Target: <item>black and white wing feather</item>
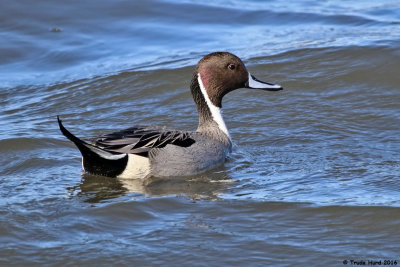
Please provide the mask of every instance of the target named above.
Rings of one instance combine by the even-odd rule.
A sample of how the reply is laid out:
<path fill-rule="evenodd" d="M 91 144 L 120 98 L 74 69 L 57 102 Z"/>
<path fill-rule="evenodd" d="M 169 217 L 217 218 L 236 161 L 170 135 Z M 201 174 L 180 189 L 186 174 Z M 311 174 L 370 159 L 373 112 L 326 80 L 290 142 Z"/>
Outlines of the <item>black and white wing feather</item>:
<path fill-rule="evenodd" d="M 133 127 L 120 131 L 101 136 L 93 140 L 92 144 L 95 146 L 108 151 L 120 153 L 133 154 L 138 154 L 147 156 L 149 151 L 154 148 L 162 148 L 169 144 L 184 147 L 188 147 L 195 143 L 195 141 L 188 132 L 174 131 L 167 130 L 163 128 L 156 128 L 145 126 L 139 126 L 137 127 Z"/>

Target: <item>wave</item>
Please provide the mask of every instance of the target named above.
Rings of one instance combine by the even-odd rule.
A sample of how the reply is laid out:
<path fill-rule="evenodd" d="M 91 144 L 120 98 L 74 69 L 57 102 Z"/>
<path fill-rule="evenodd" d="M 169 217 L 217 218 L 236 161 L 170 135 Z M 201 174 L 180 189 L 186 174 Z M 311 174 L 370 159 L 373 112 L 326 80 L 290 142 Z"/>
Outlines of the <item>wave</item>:
<path fill-rule="evenodd" d="M 220 50 L 227 50 L 238 54 L 243 58 L 280 54 L 289 51 L 304 48 L 320 48 L 333 46 L 366 45 L 376 45 L 383 40 L 391 41 L 400 39 L 398 12 L 394 11 L 397 4 L 390 2 L 357 5 L 338 3 L 328 5 L 324 2 L 318 2 L 313 8 L 301 3 L 274 2 L 268 5 L 257 1 L 218 1 L 214 4 L 200 4 L 190 1 L 179 3 L 172 1 L 152 1 L 140 4 L 123 0 L 111 8 L 112 4 L 102 2 L 97 4 L 95 15 L 85 8 L 89 4 L 84 1 L 73 6 L 60 4 L 56 5 L 43 0 L 44 4 L 53 7 L 48 9 L 44 8 L 28 14 L 15 12 L 21 3 L 4 6 L 4 12 L 14 15 L 2 17 L 2 33 L 8 42 L 0 42 L 0 73 L 0 87 L 7 88 L 30 85 L 46 85 L 120 73 L 125 71 L 143 69 L 172 68 L 194 65 L 201 56 L 210 52 Z M 59 16 L 53 24 L 46 17 Z"/>

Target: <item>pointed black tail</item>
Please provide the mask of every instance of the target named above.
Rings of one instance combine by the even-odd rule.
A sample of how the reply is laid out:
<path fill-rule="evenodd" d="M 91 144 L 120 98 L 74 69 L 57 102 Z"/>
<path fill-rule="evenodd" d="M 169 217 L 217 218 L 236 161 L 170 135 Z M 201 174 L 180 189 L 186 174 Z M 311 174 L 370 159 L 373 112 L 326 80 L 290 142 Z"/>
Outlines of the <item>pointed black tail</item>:
<path fill-rule="evenodd" d="M 86 142 L 83 141 L 78 138 L 71 133 L 63 126 L 62 122 L 57 114 L 57 119 L 59 126 L 60 129 L 64 136 L 67 137 L 70 141 L 74 142 L 77 147 L 81 150 L 81 148 L 85 147 Z"/>
<path fill-rule="evenodd" d="M 85 171 L 92 174 L 101 175 L 111 177 L 115 177 L 122 173 L 127 165 L 128 157 L 126 154 L 114 153 L 104 150 L 93 145 L 89 144 L 75 136 L 64 127 L 58 115 L 57 118 L 59 127 L 63 135 L 75 144 L 80 151 L 82 155 L 83 165 Z"/>

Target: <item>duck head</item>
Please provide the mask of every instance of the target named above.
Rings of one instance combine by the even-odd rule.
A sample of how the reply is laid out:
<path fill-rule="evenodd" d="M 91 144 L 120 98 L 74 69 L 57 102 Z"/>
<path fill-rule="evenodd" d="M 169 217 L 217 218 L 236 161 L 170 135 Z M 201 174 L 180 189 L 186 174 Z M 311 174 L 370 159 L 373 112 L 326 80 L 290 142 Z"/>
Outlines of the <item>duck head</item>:
<path fill-rule="evenodd" d="M 201 83 L 205 90 L 210 100 L 215 106 L 220 108 L 222 105 L 222 99 L 224 95 L 236 89 L 243 88 L 254 89 L 258 89 L 270 91 L 278 91 L 283 89 L 280 85 L 261 81 L 249 73 L 241 59 L 231 53 L 225 52 L 214 52 L 203 57 L 199 62 L 194 73 L 199 83 Z"/>
<path fill-rule="evenodd" d="M 199 62 L 195 70 L 191 83 L 191 91 L 199 113 L 199 125 L 197 131 L 205 133 L 213 132 L 214 137 L 218 135 L 222 131 L 221 139 L 227 138 L 230 144 L 230 136 L 225 124 L 220 110 L 222 106 L 222 99 L 224 95 L 236 89 L 243 88 L 267 90 L 268 91 L 277 91 L 283 89 L 280 85 L 264 82 L 257 79 L 249 73 L 242 61 L 236 56 L 227 52 L 214 52 L 203 57 Z"/>

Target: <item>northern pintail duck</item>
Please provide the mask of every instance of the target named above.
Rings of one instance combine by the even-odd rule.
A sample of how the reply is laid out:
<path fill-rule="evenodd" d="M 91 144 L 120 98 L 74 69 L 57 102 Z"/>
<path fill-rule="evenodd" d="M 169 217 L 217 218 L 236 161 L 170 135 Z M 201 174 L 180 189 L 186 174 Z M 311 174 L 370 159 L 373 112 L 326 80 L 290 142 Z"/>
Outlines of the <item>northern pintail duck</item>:
<path fill-rule="evenodd" d="M 61 120 L 57 117 L 61 132 L 78 147 L 82 155 L 82 166 L 84 171 L 91 174 L 113 177 L 126 178 L 145 178 L 151 176 L 161 177 L 190 175 L 200 173 L 210 169 L 224 162 L 232 147 L 231 138 L 221 114 L 222 100 L 224 95 L 236 89 L 243 88 L 258 89 L 272 91 L 277 91 L 283 88 L 279 85 L 260 81 L 250 74 L 241 60 L 236 56 L 227 52 L 216 52 L 205 56 L 200 60 L 194 72 L 190 86 L 191 92 L 199 114 L 199 123 L 196 131 L 186 131 L 168 130 L 159 127 L 137 126 L 109 134 L 101 136 L 90 142 L 83 141 L 68 131 L 63 125 Z"/>

